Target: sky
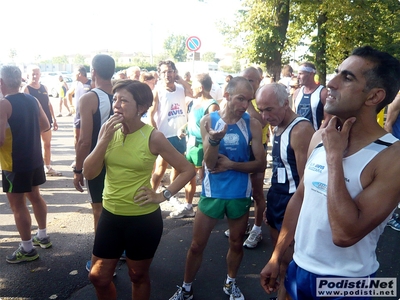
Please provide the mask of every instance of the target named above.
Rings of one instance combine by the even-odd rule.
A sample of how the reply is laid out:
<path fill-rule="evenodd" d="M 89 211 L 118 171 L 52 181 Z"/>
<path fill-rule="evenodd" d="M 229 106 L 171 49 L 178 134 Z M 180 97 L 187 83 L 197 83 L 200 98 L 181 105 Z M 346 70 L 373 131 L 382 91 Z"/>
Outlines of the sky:
<path fill-rule="evenodd" d="M 18 60 L 33 62 L 35 58 L 39 56 L 44 59 L 56 56 L 76 54 L 84 54 L 106 49 L 111 52 L 115 51 L 127 53 L 140 52 L 150 53 L 152 48 L 154 55 L 163 51 L 164 40 L 171 34 L 200 37 L 201 42 L 200 52 L 213 52 L 220 53 L 228 50 L 224 44 L 224 40 L 215 23 L 220 20 L 230 22 L 234 21 L 234 14 L 240 5 L 240 0 L 205 0 L 201 3 L 197 0 L 153 0 L 149 1 L 127 0 L 104 1 L 94 0 L 67 0 L 63 1 L 45 0 L 24 0 L 16 1 L 8 0 L 2 6 L 0 19 L 2 24 L 0 55 L 0 61 L 4 63 L 9 60 L 10 49 L 15 49 Z"/>

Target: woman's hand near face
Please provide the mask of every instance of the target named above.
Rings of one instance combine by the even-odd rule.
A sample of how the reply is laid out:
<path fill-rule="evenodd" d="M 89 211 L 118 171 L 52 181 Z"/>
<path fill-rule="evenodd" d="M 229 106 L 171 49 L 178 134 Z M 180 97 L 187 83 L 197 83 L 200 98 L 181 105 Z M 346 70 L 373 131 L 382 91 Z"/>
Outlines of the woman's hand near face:
<path fill-rule="evenodd" d="M 115 113 L 104 123 L 103 127 L 105 128 L 101 131 L 99 138 L 99 140 L 101 139 L 107 142 L 110 142 L 113 137 L 114 133 L 122 127 L 123 116 L 121 114 Z"/>

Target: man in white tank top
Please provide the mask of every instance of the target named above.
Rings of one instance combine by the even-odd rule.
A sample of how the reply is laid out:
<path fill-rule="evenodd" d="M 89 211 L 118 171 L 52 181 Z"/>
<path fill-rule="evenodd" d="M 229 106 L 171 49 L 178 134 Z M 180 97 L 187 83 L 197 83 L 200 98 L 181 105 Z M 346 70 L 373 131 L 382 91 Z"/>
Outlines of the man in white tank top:
<path fill-rule="evenodd" d="M 149 109 L 150 113 L 150 124 L 157 129 L 162 132 L 175 148 L 183 155 L 186 150 L 186 135 L 183 130 L 187 122 L 187 110 L 185 97 L 192 95 L 190 85 L 180 77 L 173 61 L 161 61 L 158 66 L 158 70 L 161 80 L 154 90 L 154 95 L 153 106 Z M 152 187 L 156 190 L 159 186 L 166 170 L 168 163 L 160 156 L 158 156 L 152 178 Z M 171 183 L 179 174 L 172 167 L 171 174 Z"/>
<path fill-rule="evenodd" d="M 261 283 L 267 294 L 276 291 L 280 263 L 285 251 L 294 239 L 295 245 L 293 260 L 288 268 L 285 281 L 285 286 L 292 299 L 317 299 L 316 290 L 317 278 L 334 276 L 354 278 L 375 276 L 379 266 L 375 252 L 380 235 L 397 204 L 400 196 L 400 187 L 398 180 L 400 173 L 400 165 L 392 162 L 400 150 L 400 143 L 397 138 L 385 131 L 376 121 L 376 115 L 380 110 L 393 101 L 400 87 L 400 62 L 389 54 L 367 46 L 356 49 L 339 67 L 336 75 L 328 84 L 328 94 L 324 108 L 326 113 L 335 116 L 321 129 L 314 134 L 309 147 L 309 155 L 302 182 L 288 204 L 278 241 L 270 260 L 261 272 Z M 370 299 L 369 297 L 347 298 L 344 299 Z"/>

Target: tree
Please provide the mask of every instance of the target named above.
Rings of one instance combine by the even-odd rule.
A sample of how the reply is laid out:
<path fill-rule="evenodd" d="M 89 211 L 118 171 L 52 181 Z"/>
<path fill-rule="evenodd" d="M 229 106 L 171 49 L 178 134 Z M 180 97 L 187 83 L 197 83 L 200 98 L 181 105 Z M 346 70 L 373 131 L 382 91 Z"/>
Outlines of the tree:
<path fill-rule="evenodd" d="M 396 0 L 387 0 L 383 1 L 369 0 L 293 0 L 291 20 L 293 33 L 299 35 L 304 39 L 310 40 L 310 55 L 306 55 L 304 58 L 315 63 L 319 74 L 321 83 L 325 85 L 325 79 L 326 73 L 333 72 L 337 65 L 348 56 L 355 47 L 359 47 L 364 45 L 368 45 L 389 53 L 399 58 L 400 56 L 400 18 L 398 18 L 400 11 L 400 3 Z"/>
<path fill-rule="evenodd" d="M 76 54 L 74 58 L 74 64 L 77 65 L 84 65 L 85 63 L 85 58 L 84 56 L 80 54 Z"/>
<path fill-rule="evenodd" d="M 298 46 L 305 45 L 309 48 L 300 59 L 315 62 L 321 83 L 325 84 L 326 73 L 333 71 L 341 61 L 347 57 L 355 47 L 366 45 L 388 52 L 400 59 L 400 2 L 396 0 L 267 0 L 244 0 L 242 9 L 238 11 L 235 24 L 223 24 L 221 31 L 242 58 L 246 58 L 249 63 L 265 64 L 268 73 L 279 79 L 282 62 L 289 63 L 293 52 Z"/>
<path fill-rule="evenodd" d="M 224 26 L 222 33 L 226 35 L 231 42 L 236 43 L 236 49 L 241 58 L 246 58 L 252 63 L 265 64 L 268 73 L 279 79 L 282 62 L 282 55 L 285 50 L 286 35 L 289 22 L 289 10 L 290 0 L 244 0 L 242 9 L 238 11 L 236 20 L 234 25 L 230 27 Z"/>
<path fill-rule="evenodd" d="M 173 58 L 175 62 L 182 62 L 186 61 L 187 52 L 185 44 L 186 40 L 186 37 L 182 35 L 177 35 L 171 34 L 164 42 L 164 47 L 170 57 Z"/>
<path fill-rule="evenodd" d="M 66 55 L 62 55 L 64 56 L 60 56 L 54 57 L 52 58 L 52 62 L 55 64 L 67 64 L 69 63 L 68 58 Z"/>
<path fill-rule="evenodd" d="M 17 50 L 14 48 L 10 48 L 9 51 L 9 57 L 13 62 L 16 56 L 17 58 Z"/>
<path fill-rule="evenodd" d="M 205 53 L 201 55 L 201 60 L 207 62 L 216 62 L 216 58 L 215 57 L 216 53 L 214 52 L 205 52 Z"/>

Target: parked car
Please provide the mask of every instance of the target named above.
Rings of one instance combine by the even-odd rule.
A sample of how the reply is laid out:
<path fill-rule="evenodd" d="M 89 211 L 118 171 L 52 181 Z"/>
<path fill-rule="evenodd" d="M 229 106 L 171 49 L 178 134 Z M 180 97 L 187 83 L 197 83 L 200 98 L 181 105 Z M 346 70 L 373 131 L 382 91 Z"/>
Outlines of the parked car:
<path fill-rule="evenodd" d="M 59 96 L 60 84 L 59 78 L 60 74 L 55 75 L 42 76 L 41 79 L 41 83 L 46 86 L 48 90 L 49 96 L 53 97 L 57 97 Z M 71 77 L 64 75 L 62 75 L 64 80 L 67 84 L 69 89 L 71 86 L 73 81 Z"/>

